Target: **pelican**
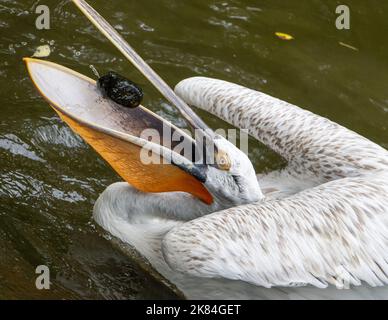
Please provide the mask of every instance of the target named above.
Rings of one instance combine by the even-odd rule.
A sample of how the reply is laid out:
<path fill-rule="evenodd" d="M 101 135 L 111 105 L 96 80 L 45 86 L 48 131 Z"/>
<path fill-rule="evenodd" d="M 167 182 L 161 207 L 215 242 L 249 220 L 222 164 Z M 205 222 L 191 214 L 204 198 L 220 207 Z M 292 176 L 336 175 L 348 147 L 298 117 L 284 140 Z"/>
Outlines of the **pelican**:
<path fill-rule="evenodd" d="M 29 58 L 25 59 L 31 79 L 42 95 L 65 122 L 100 154 L 126 181 L 113 184 L 100 195 L 94 206 L 93 215 L 96 222 L 112 235 L 133 247 L 161 274 L 180 289 L 188 298 L 251 299 L 357 298 L 388 298 L 388 204 L 388 151 L 354 132 L 318 115 L 260 92 L 221 80 L 199 77 L 182 80 L 172 91 L 163 81 L 95 10 L 83 0 L 72 0 L 95 25 L 155 86 L 182 114 L 191 126 L 209 139 L 215 149 L 214 162 L 198 164 L 176 151 L 165 140 L 158 144 L 142 138 L 141 131 L 150 127 L 158 131 L 166 127 L 183 137 L 186 142 L 196 148 L 197 142 L 184 132 L 142 106 L 135 109 L 124 109 L 103 97 L 92 80 L 76 72 L 53 63 Z M 188 105 L 200 108 L 239 128 L 247 128 L 252 136 L 282 156 L 289 163 L 284 169 L 266 174 L 256 174 L 250 159 L 233 144 L 209 129 Z M 138 156 L 143 148 L 154 151 L 154 157 L 170 161 L 157 164 L 144 164 Z"/>

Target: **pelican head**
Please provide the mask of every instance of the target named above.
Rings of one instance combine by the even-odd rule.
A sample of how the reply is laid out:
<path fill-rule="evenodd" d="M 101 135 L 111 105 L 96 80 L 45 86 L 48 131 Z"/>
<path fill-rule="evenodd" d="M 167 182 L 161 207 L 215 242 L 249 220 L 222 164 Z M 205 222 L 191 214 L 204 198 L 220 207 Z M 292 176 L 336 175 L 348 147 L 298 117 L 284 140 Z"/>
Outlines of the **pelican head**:
<path fill-rule="evenodd" d="M 208 189 L 219 199 L 224 202 L 227 201 L 234 205 L 254 202 L 260 200 L 263 196 L 261 192 L 253 165 L 247 155 L 228 140 L 221 136 L 216 136 L 214 140 L 218 150 L 221 150 L 216 155 L 217 166 L 208 165 L 207 179 L 205 183 Z"/>

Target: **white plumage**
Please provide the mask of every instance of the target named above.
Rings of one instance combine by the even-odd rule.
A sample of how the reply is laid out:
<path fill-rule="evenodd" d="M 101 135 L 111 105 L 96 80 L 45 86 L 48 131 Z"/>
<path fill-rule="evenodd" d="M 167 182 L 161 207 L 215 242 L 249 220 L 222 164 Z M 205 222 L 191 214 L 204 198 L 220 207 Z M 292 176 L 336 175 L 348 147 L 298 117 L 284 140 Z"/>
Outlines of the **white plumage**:
<path fill-rule="evenodd" d="M 190 298 L 388 298 L 388 250 L 388 152 L 365 138 L 333 122 L 285 102 L 256 91 L 219 80 L 204 78 L 189 78 L 178 84 L 174 91 L 183 99 L 178 98 L 164 82 L 117 32 L 114 28 L 83 0 L 73 0 L 79 9 L 170 102 L 175 105 L 188 122 L 203 133 L 206 126 L 184 102 L 199 107 L 240 128 L 249 130 L 251 135 L 284 157 L 288 164 L 285 169 L 256 177 L 252 164 L 246 155 L 222 137 L 211 134 L 215 146 L 227 156 L 231 166 L 226 169 L 206 163 L 201 182 L 212 197 L 212 205 L 207 205 L 190 194 L 181 192 L 159 193 L 145 193 L 138 191 L 127 183 L 118 183 L 107 188 L 95 204 L 94 215 L 97 222 L 112 234 L 137 248 L 159 272 L 175 284 Z M 119 133 L 121 145 L 125 142 L 129 149 L 144 143 L 120 125 L 117 112 L 108 113 L 116 130 L 111 130 L 111 123 L 103 117 L 89 122 L 89 108 L 97 106 L 114 110 L 92 88 L 92 83 L 88 79 L 87 89 L 81 90 L 71 82 L 64 87 L 57 79 L 53 88 L 42 65 L 36 69 L 31 66 L 30 71 L 37 85 L 49 101 L 62 99 L 55 109 L 71 116 L 88 128 L 87 132 L 80 130 L 88 142 L 95 144 L 96 150 L 112 161 L 127 181 L 132 179 L 120 169 L 123 165 L 112 143 L 101 147 L 101 132 L 106 133 L 108 142 Z M 86 82 L 84 77 L 54 66 L 55 71 L 61 71 Z M 73 102 L 64 94 L 71 89 L 75 93 Z M 351 286 L 352 290 L 338 290 L 334 288 Z M 139 180 L 133 179 L 140 187 Z M 70 121 L 70 125 L 80 129 Z"/>
<path fill-rule="evenodd" d="M 104 98 L 93 80 L 55 63 L 25 58 L 30 76 L 38 90 L 67 124 L 80 135 L 127 181 L 134 185 L 137 189 L 126 183 L 116 183 L 106 189 L 95 203 L 94 219 L 112 235 L 133 246 L 163 275 L 185 293 L 188 298 L 248 299 L 347 298 L 388 298 L 388 226 L 388 152 L 369 140 L 327 119 L 262 93 L 220 80 L 204 78 L 190 78 L 179 83 L 174 92 L 94 9 L 83 0 L 72 0 L 90 21 L 120 50 L 181 113 L 185 119 L 209 141 L 202 146 L 181 132 L 189 147 L 207 156 L 205 163 L 199 164 L 168 147 L 151 142 L 140 136 L 145 128 L 154 127 L 159 134 L 165 126 L 177 133 L 181 131 L 143 107 L 127 110 Z M 187 104 L 195 105 L 242 129 L 281 155 L 289 163 L 284 170 L 256 176 L 252 163 L 244 153 L 224 138 L 211 131 Z M 141 151 L 156 152 L 157 159 L 173 160 L 165 166 L 151 166 L 141 162 Z M 211 147 L 215 147 L 215 163 L 211 163 Z M 336 288 L 352 288 L 343 291 Z M 166 140 L 173 140 L 170 134 Z"/>
<path fill-rule="evenodd" d="M 207 206 L 190 195 L 183 193 L 150 194 L 137 191 L 126 183 L 113 184 L 98 199 L 94 211 L 95 220 L 109 232 L 138 249 L 159 272 L 175 284 L 190 298 L 388 298 L 387 287 L 374 288 L 388 283 L 388 152 L 365 138 L 333 122 L 285 102 L 256 91 L 223 81 L 205 78 L 190 78 L 179 83 L 174 91 L 188 103 L 203 109 L 240 128 L 248 129 L 250 134 L 284 157 L 288 162 L 287 169 L 258 177 L 260 191 L 239 203 L 236 199 L 224 205 L 223 199 L 228 195 L 224 189 L 221 197 L 214 193 L 215 204 Z M 250 169 L 242 174 L 252 193 L 256 178 Z M 235 172 L 252 166 L 247 158 L 241 160 Z M 308 287 L 264 289 L 271 287 L 304 286 Z M 352 290 L 337 290 L 334 286 L 341 287 L 351 286 Z M 210 190 L 215 186 L 217 181 L 213 181 Z"/>

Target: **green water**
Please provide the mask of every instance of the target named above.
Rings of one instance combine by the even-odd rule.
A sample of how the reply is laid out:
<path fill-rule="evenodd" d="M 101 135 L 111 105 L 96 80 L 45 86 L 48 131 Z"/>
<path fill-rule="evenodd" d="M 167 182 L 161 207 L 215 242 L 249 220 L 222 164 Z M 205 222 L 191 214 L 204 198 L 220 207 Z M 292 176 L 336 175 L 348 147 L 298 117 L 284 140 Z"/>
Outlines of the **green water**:
<path fill-rule="evenodd" d="M 31 56 L 38 45 L 49 44 L 53 51 L 48 59 L 93 77 L 88 65 L 92 64 L 102 73 L 111 69 L 123 74 L 142 85 L 145 92 L 144 105 L 180 126 L 186 126 L 178 114 L 90 24 L 69 1 L 26 1 L 0 0 L 0 275 L 0 298 L 170 298 L 175 295 L 159 283 L 138 265 L 133 257 L 120 251 L 91 218 L 93 203 L 106 186 L 121 179 L 94 152 L 65 126 L 36 92 L 27 76 L 21 57 Z M 246 1 L 240 0 L 200 1 L 167 0 L 117 1 L 89 1 L 106 18 L 171 86 L 186 77 L 201 75 L 228 80 L 271 94 L 334 120 L 369 138 L 384 147 L 388 148 L 388 2 L 381 1 L 267 0 Z M 259 143 L 250 139 L 250 156 L 258 172 L 281 168 L 283 161 Z M 35 288 L 35 267 L 42 263 L 51 268 L 52 290 L 40 291 Z M 351 30 L 340 31 L 335 28 L 335 8 L 342 2 L 351 7 Z M 35 6 L 45 4 L 51 8 L 51 30 L 35 29 Z M 201 116 L 214 128 L 227 128 L 225 123 L 201 112 Z M 292 41 L 282 41 L 273 34 L 278 31 L 289 33 L 296 38 Z M 358 51 L 342 46 L 339 41 L 355 47 Z"/>

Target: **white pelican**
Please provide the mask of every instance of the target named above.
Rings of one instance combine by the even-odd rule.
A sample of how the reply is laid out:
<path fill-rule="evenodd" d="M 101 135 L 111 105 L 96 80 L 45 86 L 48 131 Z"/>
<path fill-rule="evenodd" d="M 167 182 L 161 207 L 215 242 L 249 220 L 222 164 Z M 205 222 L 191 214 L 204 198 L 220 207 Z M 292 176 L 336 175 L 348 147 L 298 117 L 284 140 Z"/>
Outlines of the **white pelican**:
<path fill-rule="evenodd" d="M 200 130 L 206 129 L 205 124 L 185 103 L 201 108 L 240 128 L 248 128 L 251 135 L 284 157 L 289 165 L 283 170 L 256 176 L 254 168 L 246 155 L 227 140 L 214 134 L 210 135 L 218 151 L 216 165 L 197 165 L 167 147 L 155 145 L 139 138 L 139 133 L 148 126 L 160 130 L 163 123 L 174 131 L 181 131 L 144 108 L 125 109 L 102 97 L 93 80 L 56 64 L 33 59 L 26 59 L 28 70 L 35 85 L 64 121 L 98 151 L 126 181 L 111 185 L 101 194 L 94 207 L 94 219 L 108 232 L 134 247 L 164 276 L 191 298 L 388 298 L 388 237 L 388 152 L 373 142 L 331 121 L 288 103 L 250 89 L 220 80 L 198 77 L 183 80 L 175 88 L 176 96 L 118 34 L 84 0 L 73 0 L 86 15 L 154 84 L 178 108 L 193 127 Z M 149 147 L 164 159 L 181 160 L 180 164 L 145 165 L 138 159 L 141 147 Z M 348 285 L 351 290 L 337 290 Z M 190 143 L 196 143 L 181 132 Z"/>

